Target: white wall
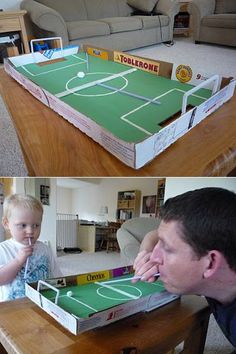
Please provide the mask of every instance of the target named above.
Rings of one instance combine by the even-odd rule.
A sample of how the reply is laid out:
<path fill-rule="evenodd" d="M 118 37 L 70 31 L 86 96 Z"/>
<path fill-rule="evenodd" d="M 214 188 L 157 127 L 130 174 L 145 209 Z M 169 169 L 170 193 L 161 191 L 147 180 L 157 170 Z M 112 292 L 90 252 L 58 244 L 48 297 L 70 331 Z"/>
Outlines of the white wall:
<path fill-rule="evenodd" d="M 49 241 L 53 251 L 56 253 L 56 212 L 70 213 L 79 214 L 79 218 L 91 220 L 100 221 L 99 210 L 102 205 L 107 205 L 109 210 L 108 220 L 116 220 L 116 211 L 117 195 L 118 191 L 138 189 L 142 191 L 142 196 L 156 194 L 157 184 L 157 178 L 149 178 L 103 178 L 99 184 L 84 186 L 80 188 L 73 190 L 65 188 L 57 187 L 55 178 L 50 178 L 50 206 L 44 206 L 44 214 L 40 239 Z M 236 192 L 236 178 L 211 178 L 166 178 L 166 185 L 165 200 L 171 197 L 189 190 L 210 186 L 222 187 Z M 17 193 L 27 193 L 35 195 L 35 178 L 15 178 L 13 191 Z"/>
<path fill-rule="evenodd" d="M 1 0 L 0 3 L 0 9 L 7 10 L 18 10 L 20 6 L 21 0 Z"/>
<path fill-rule="evenodd" d="M 60 213 L 65 213 L 71 214 L 73 213 L 72 206 L 72 197 L 73 189 L 66 188 L 62 187 L 57 187 L 57 212 Z"/>
<path fill-rule="evenodd" d="M 228 189 L 232 191 L 236 192 L 236 178 L 220 177 L 192 178 L 183 177 L 181 178 L 167 178 L 166 183 L 165 196 L 165 200 L 166 200 L 171 197 L 181 194 L 187 191 L 205 187 L 220 187 Z"/>
<path fill-rule="evenodd" d="M 41 230 L 40 239 L 42 241 L 49 241 L 51 248 L 56 255 L 56 179 L 50 178 L 50 206 L 44 205 L 44 212 Z M 36 178 L 14 178 L 14 186 L 13 188 L 15 193 L 23 193 L 30 194 L 36 197 L 36 188 L 35 184 Z"/>
<path fill-rule="evenodd" d="M 68 212 L 79 215 L 79 218 L 92 221 L 104 221 L 102 216 L 98 214 L 101 206 L 108 206 L 108 220 L 112 221 L 116 220 L 117 197 L 118 191 L 133 190 L 137 189 L 141 191 L 141 203 L 140 214 L 141 216 L 142 204 L 142 196 L 155 195 L 157 191 L 157 178 L 103 178 L 99 184 L 87 184 L 77 189 L 73 189 L 72 196 L 72 204 L 71 209 L 68 201 L 71 195 L 69 191 L 66 193 L 66 188 L 58 187 L 58 193 L 57 208 L 58 212 L 66 212 L 66 206 L 68 206 Z M 146 213 L 144 216 L 148 216 Z"/>

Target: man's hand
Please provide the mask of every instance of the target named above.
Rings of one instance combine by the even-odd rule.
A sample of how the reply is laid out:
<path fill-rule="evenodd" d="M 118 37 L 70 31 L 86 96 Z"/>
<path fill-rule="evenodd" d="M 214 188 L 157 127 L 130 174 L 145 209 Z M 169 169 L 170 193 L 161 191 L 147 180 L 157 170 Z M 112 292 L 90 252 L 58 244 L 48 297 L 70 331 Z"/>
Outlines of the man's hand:
<path fill-rule="evenodd" d="M 152 261 L 150 261 L 150 257 L 152 252 L 148 252 L 144 250 L 143 250 L 138 253 L 138 254 L 134 262 L 135 276 L 139 276 L 142 278 L 139 280 L 145 281 L 152 282 L 156 280 L 156 276 L 152 276 L 157 273 L 158 273 L 158 265 Z M 133 279 L 132 282 L 134 283 L 138 281 L 137 279 Z"/>

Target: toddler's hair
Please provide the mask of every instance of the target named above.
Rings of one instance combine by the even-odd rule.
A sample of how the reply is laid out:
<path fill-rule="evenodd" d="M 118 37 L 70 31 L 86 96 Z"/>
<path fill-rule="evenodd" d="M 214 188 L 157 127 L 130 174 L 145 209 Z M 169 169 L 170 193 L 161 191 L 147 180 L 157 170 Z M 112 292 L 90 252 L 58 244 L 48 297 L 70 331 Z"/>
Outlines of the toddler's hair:
<path fill-rule="evenodd" d="M 34 210 L 38 210 L 39 211 L 43 214 L 43 207 L 40 201 L 34 197 L 30 195 L 18 194 L 12 194 L 14 195 L 7 196 L 4 201 L 3 206 L 3 218 L 9 218 L 11 214 L 11 210 L 16 207 L 22 207 L 26 209 Z"/>

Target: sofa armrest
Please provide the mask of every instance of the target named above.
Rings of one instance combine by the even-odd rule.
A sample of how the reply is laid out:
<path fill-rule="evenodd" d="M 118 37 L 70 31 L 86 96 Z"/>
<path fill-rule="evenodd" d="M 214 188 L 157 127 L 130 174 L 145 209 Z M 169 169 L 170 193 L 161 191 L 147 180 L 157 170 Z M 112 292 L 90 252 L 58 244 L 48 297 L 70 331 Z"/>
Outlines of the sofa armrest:
<path fill-rule="evenodd" d="M 65 22 L 61 15 L 55 10 L 33 0 L 23 0 L 20 5 L 21 9 L 26 10 L 31 22 L 42 30 L 47 32 L 51 32 L 52 36 L 56 36 L 61 37 L 63 42 L 63 47 L 69 43 L 67 27 Z"/>
<path fill-rule="evenodd" d="M 176 15 L 179 11 L 180 7 L 179 0 L 159 0 L 156 6 L 155 5 L 154 13 L 159 14 L 165 15 L 169 17 L 170 21 L 169 26 L 169 36 L 172 40 L 173 36 L 174 20 Z"/>
<path fill-rule="evenodd" d="M 140 241 L 139 241 L 129 232 L 121 227 L 121 228 L 117 230 L 117 239 L 120 249 L 122 256 L 124 256 L 127 263 L 128 264 L 132 264 L 138 253 L 140 248 Z"/>
<path fill-rule="evenodd" d="M 171 18 L 173 18 L 179 11 L 180 5 L 178 0 L 160 0 L 156 3 L 158 4 L 155 6 L 154 12 L 157 13 L 169 16 Z"/>
<path fill-rule="evenodd" d="M 189 11 L 192 15 L 196 15 L 201 19 L 205 16 L 213 14 L 215 9 L 215 0 L 192 0 L 189 4 L 189 8 L 188 6 Z"/>
<path fill-rule="evenodd" d="M 189 13 L 191 14 L 192 18 L 192 25 L 193 37 L 196 42 L 199 38 L 201 23 L 202 18 L 208 15 L 210 15 L 214 13 L 215 7 L 215 0 L 194 0 L 189 3 Z"/>

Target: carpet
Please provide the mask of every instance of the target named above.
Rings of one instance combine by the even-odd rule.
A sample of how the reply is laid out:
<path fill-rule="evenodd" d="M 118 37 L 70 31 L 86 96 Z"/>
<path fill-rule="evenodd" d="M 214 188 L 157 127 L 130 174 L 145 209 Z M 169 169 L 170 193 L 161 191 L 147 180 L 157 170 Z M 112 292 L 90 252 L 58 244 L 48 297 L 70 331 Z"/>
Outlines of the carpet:
<path fill-rule="evenodd" d="M 211 75 L 218 74 L 225 77 L 234 77 L 236 80 L 236 50 L 235 48 L 206 44 L 194 44 L 192 37 L 175 37 L 173 46 L 167 46 L 163 44 L 154 45 L 149 47 L 132 50 L 129 53 L 140 56 L 157 60 L 167 61 L 177 65 L 181 64 L 189 66 L 204 75 Z"/>
<path fill-rule="evenodd" d="M 0 95 L 0 176 L 9 177 L 17 177 L 15 176 L 23 177 L 28 175 L 27 169 L 25 164 L 23 156 L 17 136 L 12 122 L 9 114 L 3 100 Z"/>

